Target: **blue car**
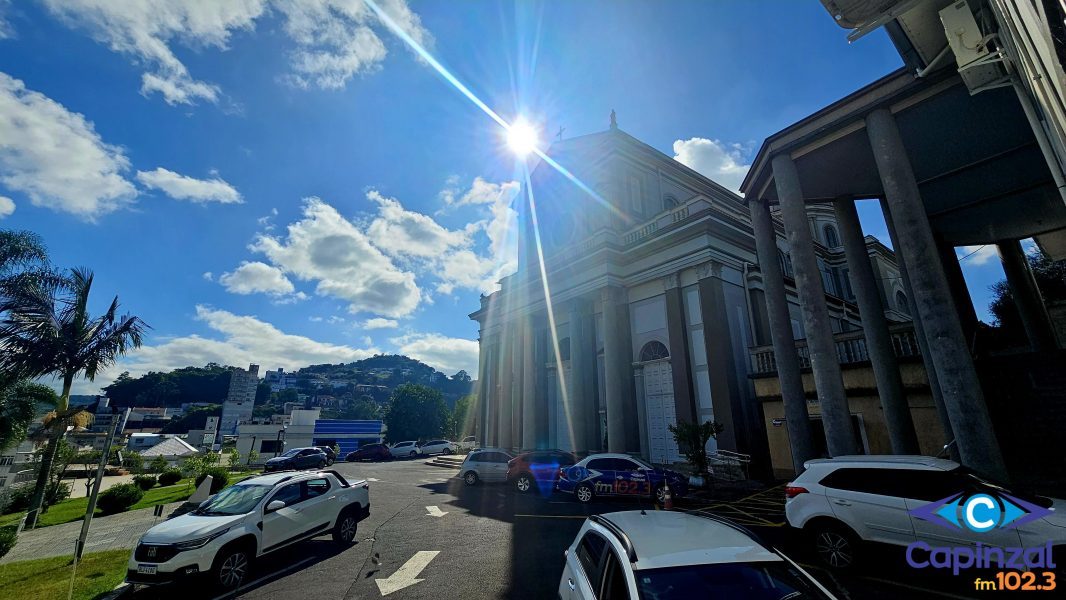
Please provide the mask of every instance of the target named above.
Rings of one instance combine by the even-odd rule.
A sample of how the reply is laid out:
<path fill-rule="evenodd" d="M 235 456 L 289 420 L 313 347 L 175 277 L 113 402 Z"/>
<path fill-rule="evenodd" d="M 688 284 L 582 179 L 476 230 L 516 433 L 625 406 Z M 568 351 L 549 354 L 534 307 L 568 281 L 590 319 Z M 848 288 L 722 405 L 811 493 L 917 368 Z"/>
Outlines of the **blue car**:
<path fill-rule="evenodd" d="M 674 499 L 687 494 L 687 477 L 674 471 L 652 466 L 636 458 L 623 454 L 593 454 L 572 466 L 560 469 L 560 476 L 556 487 L 560 491 L 574 494 L 581 503 L 591 502 L 595 497 L 623 496 L 653 498 L 658 502 L 663 503 L 667 484 Z"/>

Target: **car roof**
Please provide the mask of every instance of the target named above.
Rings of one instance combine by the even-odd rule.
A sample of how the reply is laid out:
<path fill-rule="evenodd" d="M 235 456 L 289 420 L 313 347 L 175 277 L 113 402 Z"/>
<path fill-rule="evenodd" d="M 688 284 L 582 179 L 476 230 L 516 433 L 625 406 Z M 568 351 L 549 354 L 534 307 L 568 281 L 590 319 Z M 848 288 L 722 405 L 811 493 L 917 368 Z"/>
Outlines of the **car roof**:
<path fill-rule="evenodd" d="M 920 455 L 845 455 L 831 458 L 810 460 L 805 463 L 805 467 L 818 466 L 828 466 L 833 467 L 846 465 L 851 466 L 864 465 L 873 467 L 890 468 L 895 466 L 924 467 L 928 469 L 949 471 L 960 467 L 959 463 L 950 460 Z"/>
<path fill-rule="evenodd" d="M 781 556 L 766 548 L 742 528 L 719 518 L 675 511 L 623 511 L 599 515 L 599 519 L 592 521 L 606 520 L 624 533 L 632 547 L 637 559 L 633 564 L 634 570 L 662 568 L 688 565 L 751 562 L 783 561 Z"/>

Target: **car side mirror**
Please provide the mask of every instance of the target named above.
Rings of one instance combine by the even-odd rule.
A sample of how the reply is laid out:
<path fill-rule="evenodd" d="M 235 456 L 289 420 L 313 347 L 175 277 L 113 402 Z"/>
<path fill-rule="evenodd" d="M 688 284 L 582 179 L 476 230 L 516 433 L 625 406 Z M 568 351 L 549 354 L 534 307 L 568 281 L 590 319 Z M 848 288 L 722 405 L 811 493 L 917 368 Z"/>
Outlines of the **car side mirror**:
<path fill-rule="evenodd" d="M 267 504 L 266 512 L 273 512 L 285 507 L 286 503 L 280 500 L 274 500 Z"/>

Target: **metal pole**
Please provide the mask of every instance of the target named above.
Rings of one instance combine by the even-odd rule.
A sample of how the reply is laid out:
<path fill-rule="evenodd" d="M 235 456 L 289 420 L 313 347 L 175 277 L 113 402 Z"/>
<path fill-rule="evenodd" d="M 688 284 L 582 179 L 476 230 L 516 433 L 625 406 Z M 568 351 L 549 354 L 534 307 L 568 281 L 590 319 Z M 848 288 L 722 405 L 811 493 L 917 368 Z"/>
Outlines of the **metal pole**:
<path fill-rule="evenodd" d="M 122 419 L 116 420 L 107 438 L 100 462 L 98 466 L 96 478 L 94 482 L 92 493 L 89 500 L 78 541 L 75 554 L 76 558 L 80 558 L 83 554 L 85 542 L 96 506 L 104 472 L 114 438 L 122 427 L 131 409 L 127 408 Z"/>

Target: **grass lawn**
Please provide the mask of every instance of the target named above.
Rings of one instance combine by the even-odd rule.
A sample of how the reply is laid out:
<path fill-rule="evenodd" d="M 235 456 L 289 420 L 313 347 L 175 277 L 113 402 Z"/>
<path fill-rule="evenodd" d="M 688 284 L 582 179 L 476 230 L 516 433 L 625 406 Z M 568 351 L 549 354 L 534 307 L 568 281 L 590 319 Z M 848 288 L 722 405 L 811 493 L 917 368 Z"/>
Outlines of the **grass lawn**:
<path fill-rule="evenodd" d="M 148 508 L 156 505 L 181 501 L 190 497 L 195 490 L 193 478 L 185 478 L 173 485 L 164 487 L 155 487 L 145 492 L 144 497 L 129 510 Z M 86 512 L 88 500 L 84 497 L 65 500 L 50 507 L 47 512 L 41 515 L 37 527 L 44 527 L 81 520 Z M 0 516 L 0 527 L 11 525 L 17 525 L 22 518 L 24 513 L 19 512 Z M 258 471 L 231 475 L 229 485 L 258 474 Z M 98 518 L 101 514 L 99 510 L 95 514 Z"/>
<path fill-rule="evenodd" d="M 52 557 L 0 565 L 0 598 L 16 598 L 20 600 L 52 600 L 67 597 L 72 569 L 71 557 Z M 73 599 L 90 600 L 109 592 L 123 580 L 130 551 L 125 549 L 85 554 L 78 566 L 74 584 Z"/>

